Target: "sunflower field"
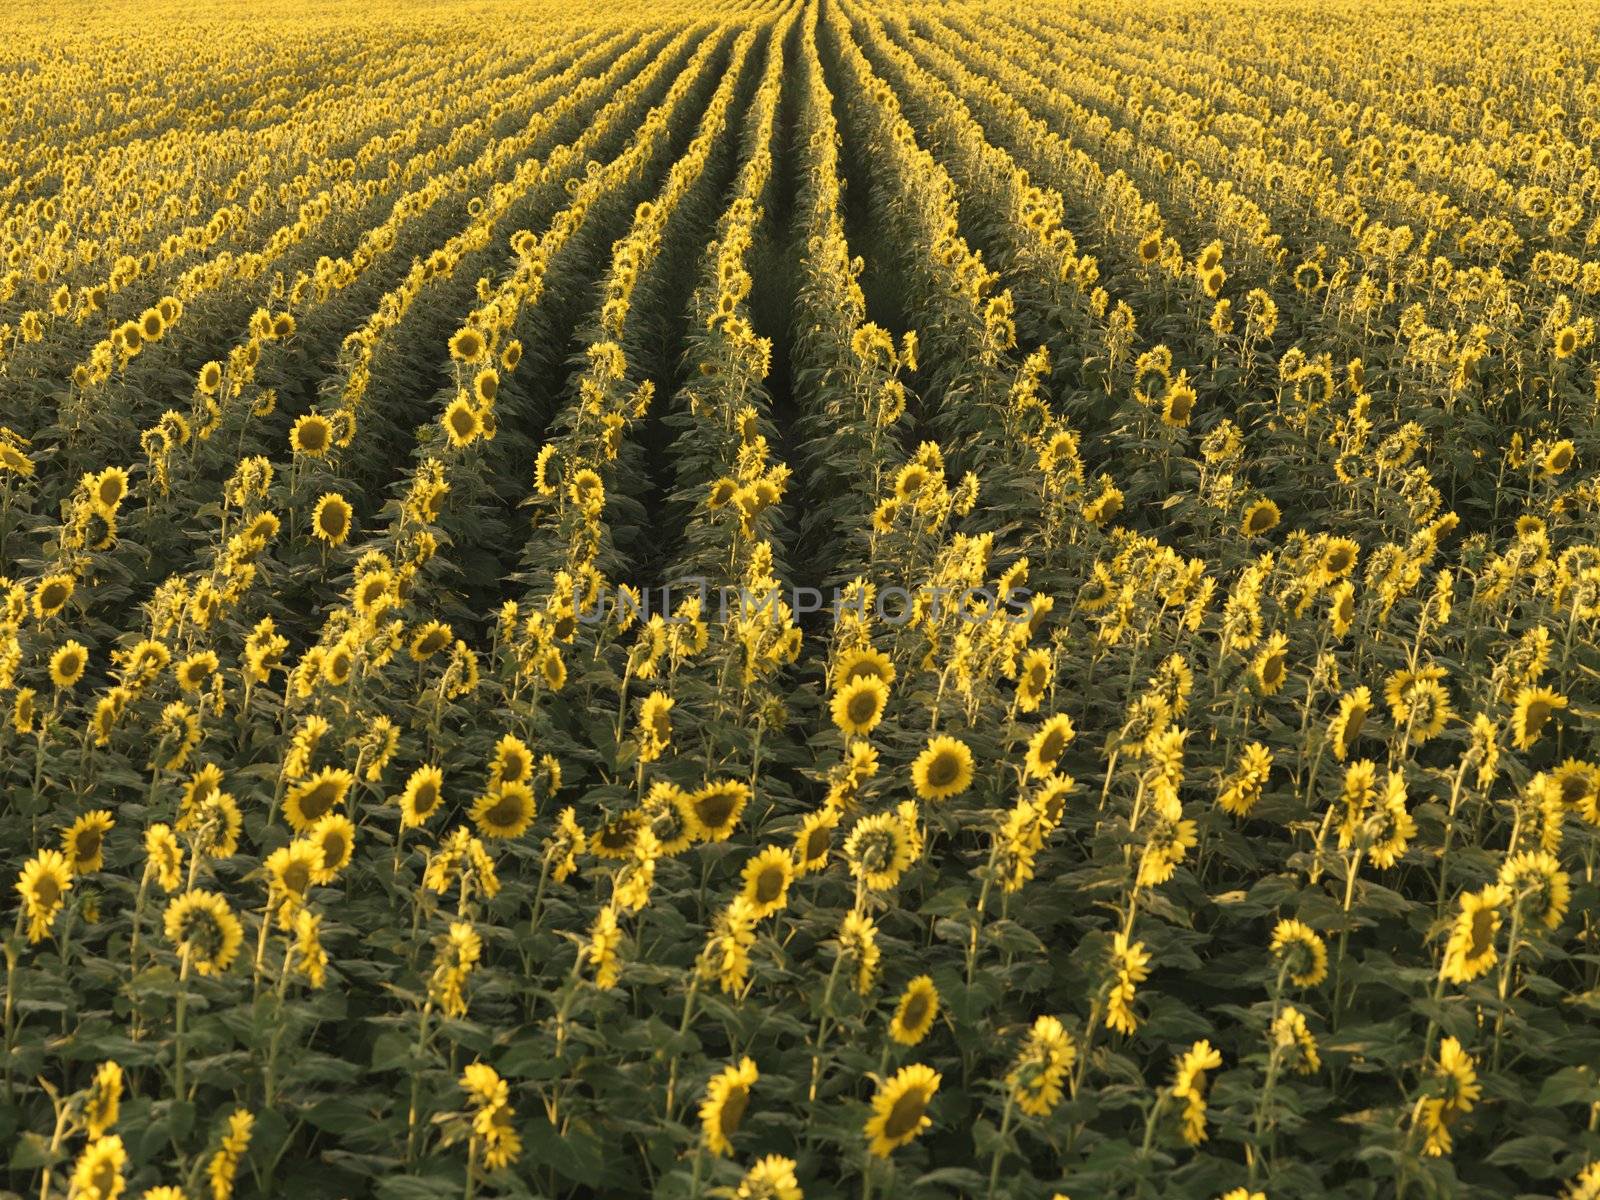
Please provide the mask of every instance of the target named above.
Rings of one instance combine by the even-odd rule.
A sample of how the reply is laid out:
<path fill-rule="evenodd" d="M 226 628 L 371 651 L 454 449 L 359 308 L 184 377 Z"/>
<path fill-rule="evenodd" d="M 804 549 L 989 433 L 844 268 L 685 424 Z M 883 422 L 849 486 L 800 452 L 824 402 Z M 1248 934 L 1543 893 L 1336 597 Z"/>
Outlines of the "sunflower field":
<path fill-rule="evenodd" d="M 64 2 L 12 8 L 0 57 L 0 1195 L 42 1200 L 661 1196 L 673 1200 L 1600 1198 L 1600 57 L 1600 13 L 1576 0 L 1274 3 L 787 0 Z"/>

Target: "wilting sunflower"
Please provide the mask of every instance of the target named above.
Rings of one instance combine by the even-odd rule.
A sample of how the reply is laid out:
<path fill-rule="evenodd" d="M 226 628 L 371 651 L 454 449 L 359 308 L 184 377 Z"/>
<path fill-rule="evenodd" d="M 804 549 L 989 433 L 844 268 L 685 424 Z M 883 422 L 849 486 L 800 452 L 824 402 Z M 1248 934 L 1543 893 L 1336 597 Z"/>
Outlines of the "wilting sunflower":
<path fill-rule="evenodd" d="M 726 840 L 736 827 L 751 794 L 748 784 L 735 780 L 712 781 L 688 795 L 688 806 L 694 820 L 697 836 L 701 841 L 718 842 Z"/>
<path fill-rule="evenodd" d="M 863 880 L 867 887 L 879 892 L 894 887 L 913 861 L 913 851 L 907 831 L 897 814 L 885 812 L 870 815 L 858 822 L 845 842 L 844 853 L 852 874 Z"/>
<path fill-rule="evenodd" d="M 29 923 L 29 942 L 39 942 L 48 932 L 51 924 L 64 905 L 66 893 L 73 885 L 72 874 L 65 856 L 55 850 L 45 849 L 40 851 L 24 865 L 15 887 L 22 898 Z"/>
<path fill-rule="evenodd" d="M 514 838 L 522 835 L 534 819 L 536 806 L 532 788 L 527 783 L 506 781 L 496 785 L 475 800 L 471 813 L 471 817 L 480 834 L 486 838 Z"/>
<path fill-rule="evenodd" d="M 1441 974 L 1447 982 L 1466 983 L 1484 974 L 1499 960 L 1495 942 L 1502 922 L 1502 911 L 1511 900 L 1511 893 L 1503 886 L 1494 883 L 1475 893 L 1464 893 L 1461 898 L 1461 905 L 1447 944 Z"/>
<path fill-rule="evenodd" d="M 1547 688 L 1524 687 L 1520 689 L 1516 697 L 1511 727 L 1514 745 L 1521 750 L 1529 750 L 1540 737 L 1546 724 L 1554 713 L 1567 707 L 1569 702 L 1566 696 Z"/>
<path fill-rule="evenodd" d="M 73 874 L 81 875 L 99 871 L 103 864 L 104 837 L 116 824 L 108 810 L 94 810 L 79 817 L 62 835 L 62 851 Z"/>
<path fill-rule="evenodd" d="M 974 776 L 972 751 L 964 742 L 952 737 L 941 735 L 930 739 L 912 766 L 912 782 L 919 798 L 925 800 L 943 800 L 959 795 L 970 787 Z"/>
<path fill-rule="evenodd" d="M 889 688 L 882 678 L 868 673 L 845 681 L 834 694 L 831 704 L 831 713 L 834 723 L 846 734 L 852 736 L 864 736 L 872 731 L 881 720 L 887 703 Z"/>
<path fill-rule="evenodd" d="M 1042 779 L 1054 773 L 1062 755 L 1074 737 L 1076 731 L 1070 718 L 1064 714 L 1056 714 L 1048 718 L 1029 740 L 1025 758 L 1025 771 L 1029 777 Z"/>
<path fill-rule="evenodd" d="M 889 1035 L 898 1044 L 914 1047 L 925 1038 L 937 1018 L 939 1010 L 939 994 L 930 976 L 922 975 L 910 981 L 898 1002 L 889 1026 Z"/>
<path fill-rule="evenodd" d="M 313 879 L 314 884 L 323 885 L 331 884 L 352 858 L 356 836 L 356 826 L 344 813 L 330 812 L 318 820 L 309 831 L 308 838 L 320 851 L 320 866 Z"/>
<path fill-rule="evenodd" d="M 871 1153 L 880 1157 L 887 1157 L 898 1147 L 908 1144 L 933 1123 L 925 1113 L 941 1083 L 941 1076 L 926 1065 L 914 1064 L 905 1067 L 880 1085 L 872 1101 L 872 1113 L 864 1128 Z"/>
<path fill-rule="evenodd" d="M 319 459 L 327 455 L 333 443 L 333 427 L 326 417 L 315 413 L 307 413 L 298 418 L 291 429 L 290 440 L 291 449 L 295 455 Z"/>
<path fill-rule="evenodd" d="M 225 971 L 236 958 L 242 939 L 242 928 L 223 897 L 209 891 L 197 890 L 180 895 L 168 905 L 164 917 L 165 933 L 181 954 L 187 953 L 190 964 L 204 976 Z"/>
<path fill-rule="evenodd" d="M 1279 962 L 1287 965 L 1288 980 L 1298 987 L 1307 988 L 1317 986 L 1327 978 L 1327 951 L 1325 941 L 1314 931 L 1298 919 L 1283 919 L 1276 924 L 1270 943 L 1270 949 Z"/>
<path fill-rule="evenodd" d="M 425 765 L 414 770 L 408 779 L 399 801 L 403 828 L 414 828 L 422 826 L 439 807 L 442 799 L 443 774 L 439 766 Z"/>
<path fill-rule="evenodd" d="M 337 493 L 330 492 L 322 495 L 315 505 L 312 516 L 312 532 L 317 539 L 331 546 L 340 546 L 348 539 L 352 526 L 353 509 L 350 504 Z"/>
<path fill-rule="evenodd" d="M 59 689 L 69 689 L 76 685 L 84 674 L 88 660 L 88 651 L 82 644 L 74 640 L 69 640 L 52 654 L 49 667 L 52 684 Z"/>
<path fill-rule="evenodd" d="M 826 865 L 840 816 L 836 808 L 825 808 L 809 814 L 805 817 L 796 835 L 793 853 L 796 876 L 802 876 L 821 869 Z"/>
<path fill-rule="evenodd" d="M 732 1139 L 737 1133 L 749 1106 L 751 1090 L 760 1077 L 757 1067 L 750 1058 L 744 1057 L 737 1066 L 727 1066 L 709 1081 L 699 1112 L 706 1146 L 715 1154 L 728 1155 L 733 1152 Z"/>
<path fill-rule="evenodd" d="M 326 767 L 290 788 L 284 799 L 284 815 L 295 833 L 303 833 L 309 830 L 315 822 L 343 802 L 354 781 L 354 776 L 344 768 Z"/>
<path fill-rule="evenodd" d="M 782 909 L 787 904 L 788 888 L 794 876 L 794 864 L 790 853 L 782 848 L 769 845 L 747 862 L 743 870 L 741 894 L 749 904 L 758 920 Z"/>
<path fill-rule="evenodd" d="M 36 618 L 42 620 L 52 617 L 61 612 L 73 595 L 75 588 L 74 576 L 67 574 L 52 574 L 44 578 L 36 585 L 32 600 L 32 606 Z"/>

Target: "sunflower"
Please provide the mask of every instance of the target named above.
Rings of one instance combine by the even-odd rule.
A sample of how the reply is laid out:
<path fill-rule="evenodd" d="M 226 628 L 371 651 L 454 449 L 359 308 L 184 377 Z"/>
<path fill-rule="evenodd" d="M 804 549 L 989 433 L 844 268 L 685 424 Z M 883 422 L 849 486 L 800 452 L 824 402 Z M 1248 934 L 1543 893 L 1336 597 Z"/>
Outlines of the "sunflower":
<path fill-rule="evenodd" d="M 832 721 L 848 736 L 862 736 L 869 734 L 881 721 L 888 699 L 889 687 L 880 676 L 865 674 L 845 681 L 834 694 L 831 704 Z"/>
<path fill-rule="evenodd" d="M 642 762 L 651 762 L 657 760 L 671 744 L 672 732 L 671 711 L 675 701 L 664 693 L 657 691 L 648 695 L 641 705 L 638 729 L 639 753 Z"/>
<path fill-rule="evenodd" d="M 745 1174 L 734 1193 L 735 1200 L 803 1200 L 803 1193 L 795 1176 L 796 1161 L 777 1155 L 767 1155 L 755 1163 Z"/>
<path fill-rule="evenodd" d="M 126 1185 L 123 1175 L 129 1161 L 122 1140 L 119 1136 L 98 1136 L 87 1144 L 74 1166 L 69 1186 L 69 1195 L 74 1200 L 117 1200 L 124 1190 Z"/>
<path fill-rule="evenodd" d="M 452 358 L 464 363 L 472 364 L 481 360 L 488 348 L 487 341 L 481 332 L 471 327 L 464 327 L 456 332 L 449 341 L 449 351 Z"/>
<path fill-rule="evenodd" d="M 923 800 L 941 800 L 960 795 L 970 787 L 974 776 L 972 751 L 964 742 L 952 737 L 941 735 L 929 739 L 925 747 L 912 765 L 912 781 L 918 797 Z"/>
<path fill-rule="evenodd" d="M 843 852 L 853 875 L 863 880 L 868 888 L 877 891 L 893 888 L 913 861 L 913 848 L 905 826 L 896 814 L 884 812 L 865 817 L 857 823 L 844 844 Z"/>
<path fill-rule="evenodd" d="M 300 837 L 272 852 L 262 864 L 270 881 L 272 899 L 278 912 L 281 927 L 287 929 L 291 927 L 293 917 L 303 906 L 311 887 L 324 872 L 321 846 L 310 837 Z"/>
<path fill-rule="evenodd" d="M 939 994 L 930 976 L 922 975 L 912 980 L 901 995 L 889 1027 L 889 1035 L 898 1044 L 914 1047 L 925 1038 L 937 1018 L 939 1010 Z"/>
<path fill-rule="evenodd" d="M 1484 974 L 1498 961 L 1495 940 L 1501 925 L 1503 908 L 1511 901 L 1511 893 L 1503 886 L 1494 883 L 1475 893 L 1464 893 L 1461 898 L 1461 905 L 1447 944 L 1441 974 L 1447 982 L 1466 983 Z"/>
<path fill-rule="evenodd" d="M 79 817 L 62 835 L 62 851 L 73 874 L 82 875 L 99 871 L 103 864 L 104 837 L 116 823 L 108 810 L 94 810 Z"/>
<path fill-rule="evenodd" d="M 615 861 L 627 860 L 633 858 L 639 831 L 648 825 L 648 815 L 641 809 L 632 809 L 620 813 L 604 822 L 588 840 L 588 849 L 598 857 Z"/>
<path fill-rule="evenodd" d="M 167 906 L 164 917 L 164 932 L 181 954 L 186 954 L 191 965 L 204 976 L 225 971 L 236 958 L 242 939 L 242 928 L 223 897 L 209 891 L 197 890 L 180 895 Z"/>
<path fill-rule="evenodd" d="M 526 783 L 532 778 L 534 761 L 532 753 L 524 742 L 513 734 L 506 734 L 501 737 L 495 746 L 489 764 L 489 779 L 491 787 L 504 783 Z"/>
<path fill-rule="evenodd" d="M 1570 878 L 1553 854 L 1545 851 L 1523 851 L 1502 863 L 1498 881 L 1521 907 L 1525 921 L 1541 923 L 1546 929 L 1553 930 L 1561 924 L 1570 903 Z"/>
<path fill-rule="evenodd" d="M 1592 763 L 1568 757 L 1554 772 L 1553 776 L 1564 804 L 1580 813 L 1591 824 L 1600 824 L 1600 768 Z"/>
<path fill-rule="evenodd" d="M 787 903 L 788 888 L 794 876 L 794 864 L 791 854 L 779 847 L 769 845 L 746 863 L 742 873 L 742 894 L 758 920 L 784 908 Z"/>
<path fill-rule="evenodd" d="M 1513 744 L 1520 750 L 1530 749 L 1539 739 L 1546 724 L 1554 713 L 1569 706 L 1567 697 L 1550 689 L 1525 687 L 1517 692 L 1512 720 Z"/>
<path fill-rule="evenodd" d="M 317 413 L 307 413 L 298 418 L 291 429 L 290 445 L 294 455 L 320 459 L 326 455 L 333 443 L 333 428 L 328 419 Z"/>
<path fill-rule="evenodd" d="M 1346 760 L 1360 736 L 1371 707 L 1372 700 L 1370 690 L 1365 686 L 1359 686 L 1342 696 L 1338 713 L 1330 722 L 1327 733 L 1327 741 L 1337 761 L 1342 763 Z"/>
<path fill-rule="evenodd" d="M 1541 467 L 1544 474 L 1548 477 L 1562 474 L 1572 466 L 1575 458 L 1575 446 L 1571 440 L 1563 439 L 1549 446 L 1544 455 Z"/>
<path fill-rule="evenodd" d="M 1075 736 L 1075 729 L 1069 717 L 1064 714 L 1055 714 L 1048 718 L 1030 738 L 1025 757 L 1025 771 L 1029 777 L 1043 779 L 1054 773 L 1066 748 Z"/>
<path fill-rule="evenodd" d="M 1482 1094 L 1473 1059 L 1465 1052 L 1456 1038 L 1447 1036 L 1441 1040 L 1438 1063 L 1438 1088 L 1441 1094 L 1424 1100 L 1421 1114 L 1426 1135 L 1423 1150 L 1425 1156 L 1438 1157 L 1453 1149 L 1450 1128 L 1458 1117 L 1471 1111 Z"/>
<path fill-rule="evenodd" d="M 1331 632 L 1335 638 L 1341 638 L 1348 634 L 1353 625 L 1356 610 L 1354 584 L 1348 580 L 1343 580 L 1332 591 L 1328 617 Z"/>
<path fill-rule="evenodd" d="M 213 791 L 205 794 L 188 812 L 186 821 L 180 822 L 180 828 L 193 832 L 193 846 L 197 854 L 219 859 L 230 857 L 237 851 L 239 834 L 242 827 L 242 815 L 234 798 L 229 792 Z"/>
<path fill-rule="evenodd" d="M 82 677 L 86 668 L 88 659 L 88 651 L 82 644 L 74 640 L 69 640 L 52 654 L 49 667 L 52 684 L 59 689 L 69 689 L 76 685 Z"/>
<path fill-rule="evenodd" d="M 1197 1145 L 1206 1139 L 1205 1120 L 1206 1073 L 1223 1065 L 1221 1054 L 1203 1039 L 1194 1043 L 1190 1050 L 1175 1058 L 1175 1077 L 1171 1092 L 1173 1097 L 1183 1102 L 1182 1135 L 1188 1145 Z"/>
<path fill-rule="evenodd" d="M 498 784 L 476 799 L 471 811 L 471 817 L 480 834 L 486 838 L 514 838 L 522 835 L 534 819 L 536 805 L 532 788 L 527 783 L 507 781 Z"/>
<path fill-rule="evenodd" d="M 693 816 L 699 841 L 723 842 L 731 835 L 751 794 L 749 786 L 742 781 L 721 780 L 710 782 L 688 796 L 688 807 Z"/>
<path fill-rule="evenodd" d="M 146 830 L 145 845 L 149 867 L 160 887 L 167 892 L 176 891 L 182 880 L 181 871 L 184 852 L 170 826 L 164 823 L 155 823 Z"/>
<path fill-rule="evenodd" d="M 120 467 L 109 466 L 93 477 L 90 490 L 92 501 L 97 511 L 108 520 L 113 519 L 121 502 L 128 492 L 129 478 L 127 471 Z"/>
<path fill-rule="evenodd" d="M 72 874 L 65 856 L 55 850 L 45 849 L 40 851 L 24 865 L 15 887 L 23 899 L 25 911 L 29 921 L 29 941 L 34 942 L 42 941 L 54 919 L 64 905 L 66 892 L 73 886 Z"/>
<path fill-rule="evenodd" d="M 318 820 L 309 831 L 308 838 L 320 851 L 320 866 L 312 881 L 319 885 L 331 884 L 352 858 L 356 836 L 356 828 L 353 822 L 342 813 L 330 812 Z"/>
<path fill-rule="evenodd" d="M 75 581 L 73 576 L 68 574 L 54 574 L 45 577 L 36 585 L 32 600 L 32 606 L 36 618 L 43 620 L 60 613 L 72 597 L 75 589 Z"/>
<path fill-rule="evenodd" d="M 198 692 L 205 687 L 210 676 L 218 669 L 219 659 L 214 652 L 208 650 L 198 652 L 182 660 L 175 671 L 176 679 L 181 690 L 188 692 Z"/>
<path fill-rule="evenodd" d="M 441 418 L 441 423 L 452 446 L 459 448 L 468 446 L 485 431 L 479 410 L 463 395 L 453 400 L 447 407 Z"/>
<path fill-rule="evenodd" d="M 108 1061 L 101 1064 L 94 1076 L 84 1101 L 84 1117 L 89 1137 L 95 1139 L 102 1137 L 118 1120 L 120 1103 L 124 1086 L 122 1067 L 114 1061 Z"/>
<path fill-rule="evenodd" d="M 223 368 L 221 363 L 217 361 L 210 361 L 202 365 L 197 375 L 196 388 L 201 394 L 206 396 L 215 395 L 221 386 L 223 375 Z"/>
<path fill-rule="evenodd" d="M 1403 856 L 1409 843 L 1417 835 L 1417 827 L 1406 806 L 1406 794 L 1403 774 L 1391 771 L 1388 776 L 1385 792 L 1374 813 L 1368 820 L 1368 833 L 1371 839 L 1368 851 L 1372 863 L 1381 869 L 1388 869 Z"/>
<path fill-rule="evenodd" d="M 1279 508 L 1271 499 L 1261 498 L 1249 505 L 1241 523 L 1241 532 L 1248 537 L 1258 536 L 1268 532 L 1279 523 L 1281 516 Z"/>
<path fill-rule="evenodd" d="M 342 803 L 354 781 L 354 776 L 344 768 L 326 767 L 290 788 L 284 800 L 284 815 L 295 833 L 306 833 L 317 820 Z"/>
<path fill-rule="evenodd" d="M 804 818 L 795 838 L 793 857 L 796 875 L 800 876 L 822 869 L 826 864 L 840 816 L 839 811 L 833 808 L 824 808 L 809 814 Z"/>
<path fill-rule="evenodd" d="M 925 1113 L 941 1083 L 941 1076 L 926 1065 L 915 1064 L 905 1067 L 879 1086 L 871 1103 L 872 1113 L 864 1128 L 872 1155 L 887 1157 L 898 1147 L 908 1144 L 933 1123 Z"/>
<path fill-rule="evenodd" d="M 351 505 L 337 493 L 329 492 L 321 496 L 315 505 L 312 516 L 312 532 L 317 539 L 333 546 L 342 545 L 350 535 L 353 512 Z"/>
<path fill-rule="evenodd" d="M 834 686 L 841 689 L 852 680 L 866 676 L 877 678 L 887 687 L 895 683 L 896 670 L 888 656 L 869 646 L 846 650 L 839 658 L 834 668 Z"/>
<path fill-rule="evenodd" d="M 1054 678 L 1054 659 L 1050 652 L 1043 649 L 1032 649 L 1024 657 L 1018 677 L 1016 696 L 1018 708 L 1023 712 L 1030 713 L 1037 711 Z"/>
<path fill-rule="evenodd" d="M 418 628 L 413 634 L 410 640 L 408 650 L 410 656 L 414 661 L 421 662 L 425 661 L 450 644 L 454 636 L 451 626 L 439 621 L 430 621 Z"/>
<path fill-rule="evenodd" d="M 745 1056 L 737 1066 L 727 1066 L 710 1080 L 699 1110 L 705 1143 L 714 1154 L 729 1155 L 733 1150 L 731 1138 L 737 1134 L 748 1108 L 751 1090 L 759 1078 L 759 1071 L 751 1059 Z"/>
<path fill-rule="evenodd" d="M 1063 1097 L 1062 1083 L 1077 1054 L 1075 1043 L 1056 1017 L 1040 1016 L 1035 1022 L 1014 1066 L 1006 1078 L 1017 1105 L 1029 1116 L 1048 1117 Z"/>
<path fill-rule="evenodd" d="M 426 765 L 417 768 L 409 777 L 399 801 L 403 828 L 413 828 L 422 826 L 440 806 L 442 799 L 443 773 L 438 766 Z"/>
<path fill-rule="evenodd" d="M 1266 644 L 1257 654 L 1250 669 L 1258 692 L 1265 696 L 1275 695 L 1282 687 L 1287 678 L 1287 636 L 1280 632 L 1271 635 Z"/>
<path fill-rule="evenodd" d="M 1307 988 L 1316 986 L 1326 979 L 1328 958 L 1326 944 L 1320 936 L 1308 926 L 1296 919 L 1283 919 L 1278 922 L 1271 937 L 1270 948 L 1273 954 L 1286 968 L 1289 981 L 1298 987 Z"/>
<path fill-rule="evenodd" d="M 718 511 L 725 508 L 735 500 L 740 491 L 739 482 L 735 479 L 726 476 L 713 481 L 709 486 L 707 494 L 707 508 L 711 511 Z"/>

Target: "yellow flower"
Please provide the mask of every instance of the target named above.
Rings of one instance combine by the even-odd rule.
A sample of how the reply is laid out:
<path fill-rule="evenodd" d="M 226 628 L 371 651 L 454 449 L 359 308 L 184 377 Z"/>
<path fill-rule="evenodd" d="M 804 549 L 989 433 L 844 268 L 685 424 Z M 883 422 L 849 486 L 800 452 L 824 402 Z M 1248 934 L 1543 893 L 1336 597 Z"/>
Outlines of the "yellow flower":
<path fill-rule="evenodd" d="M 1526 920 L 1552 930 L 1560 925 L 1570 902 L 1570 878 L 1553 854 L 1545 851 L 1524 851 L 1515 855 L 1502 864 L 1498 881 L 1521 907 Z"/>
<path fill-rule="evenodd" d="M 247 1110 L 240 1108 L 230 1114 L 226 1130 L 219 1147 L 208 1162 L 207 1171 L 212 1200 L 230 1200 L 237 1174 L 243 1158 L 248 1150 L 253 1130 L 254 1118 Z"/>
<path fill-rule="evenodd" d="M 534 819 L 536 806 L 532 788 L 525 783 L 507 781 L 496 785 L 476 800 L 471 811 L 471 817 L 480 834 L 486 838 L 514 838 L 522 835 Z"/>
<path fill-rule="evenodd" d="M 52 684 L 59 689 L 68 689 L 76 685 L 83 675 L 88 661 L 88 650 L 80 643 L 74 640 L 69 640 L 52 654 L 50 662 L 50 673 Z"/>
<path fill-rule="evenodd" d="M 794 865 L 790 853 L 779 847 L 769 845 L 746 863 L 742 875 L 743 884 L 741 893 L 758 920 L 784 908 L 787 903 L 788 888 L 794 876 Z"/>
<path fill-rule="evenodd" d="M 880 677 L 870 674 L 863 674 L 844 681 L 832 697 L 831 715 L 834 722 L 846 735 L 863 736 L 870 733 L 881 721 L 888 699 L 889 687 Z"/>
<path fill-rule="evenodd" d="M 354 782 L 354 776 L 344 768 L 326 767 L 288 789 L 284 799 L 284 816 L 295 833 L 304 833 L 326 814 L 343 803 L 350 788 Z"/>
<path fill-rule="evenodd" d="M 87 1145 L 75 1164 L 69 1187 L 69 1200 L 114 1200 L 121 1195 L 126 1185 L 123 1176 L 128 1160 L 120 1136 L 100 1136 Z"/>
<path fill-rule="evenodd" d="M 1510 901 L 1512 895 L 1505 887 L 1497 884 L 1484 887 L 1479 892 L 1462 894 L 1460 908 L 1447 943 L 1441 974 L 1447 982 L 1466 983 L 1486 973 L 1498 960 L 1495 940 L 1501 926 L 1502 910 Z"/>
<path fill-rule="evenodd" d="M 81 816 L 62 834 L 62 849 L 69 867 L 76 876 L 99 871 L 103 864 L 104 838 L 116 823 L 107 810 L 95 810 Z"/>
<path fill-rule="evenodd" d="M 1325 941 L 1314 931 L 1298 919 L 1284 919 L 1277 922 L 1270 943 L 1270 950 L 1286 970 L 1288 980 L 1296 986 L 1304 988 L 1315 987 L 1327 978 L 1327 951 Z"/>
<path fill-rule="evenodd" d="M 1076 1057 L 1076 1044 L 1056 1017 L 1040 1016 L 1035 1022 L 1016 1062 L 1006 1079 L 1018 1107 L 1031 1116 L 1047 1116 L 1059 1103 L 1063 1094 L 1061 1084 Z"/>
<path fill-rule="evenodd" d="M 84 1102 L 84 1118 L 90 1138 L 97 1139 L 104 1135 L 118 1120 L 120 1102 L 124 1084 L 122 1068 L 115 1061 L 106 1061 L 98 1068 Z"/>
<path fill-rule="evenodd" d="M 800 829 L 796 834 L 793 855 L 796 876 L 802 876 L 825 866 L 832 846 L 833 833 L 837 827 L 840 815 L 837 809 L 825 808 L 809 814 L 804 818 Z"/>
<path fill-rule="evenodd" d="M 751 1090 L 760 1077 L 754 1061 L 745 1056 L 736 1066 L 727 1066 L 710 1080 L 699 1111 L 705 1143 L 714 1154 L 727 1155 L 733 1153 L 732 1139 L 737 1133 L 748 1108 Z"/>
<path fill-rule="evenodd" d="M 1025 756 L 1025 773 L 1032 778 L 1043 779 L 1054 773 L 1066 748 L 1075 736 L 1075 729 L 1069 717 L 1063 714 L 1057 714 L 1048 718 L 1030 739 Z"/>
<path fill-rule="evenodd" d="M 35 588 L 32 600 L 33 611 L 37 619 L 43 620 L 58 614 L 70 600 L 75 590 L 75 580 L 71 574 L 52 574 L 41 579 Z"/>
<path fill-rule="evenodd" d="M 855 825 L 844 845 L 844 854 L 853 875 L 863 880 L 866 886 L 876 892 L 893 888 L 913 861 L 913 850 L 908 830 L 896 813 L 882 812 L 865 817 Z"/>
<path fill-rule="evenodd" d="M 1205 1117 L 1206 1072 L 1222 1066 L 1222 1056 L 1205 1039 L 1194 1043 L 1190 1050 L 1175 1059 L 1175 1078 L 1171 1093 L 1174 1098 L 1183 1102 L 1182 1133 L 1185 1142 L 1192 1146 L 1206 1140 Z"/>
<path fill-rule="evenodd" d="M 1424 1154 L 1437 1157 L 1450 1152 L 1453 1146 L 1450 1129 L 1458 1117 L 1472 1110 L 1481 1095 L 1481 1086 L 1478 1082 L 1474 1062 L 1454 1037 L 1446 1037 L 1441 1040 L 1435 1085 L 1440 1094 L 1424 1099 L 1421 1114 L 1425 1135 Z"/>
<path fill-rule="evenodd" d="M 872 1113 L 865 1125 L 864 1133 L 868 1139 L 870 1152 L 878 1157 L 887 1157 L 896 1149 L 909 1143 L 932 1124 L 926 1112 L 941 1083 L 941 1076 L 926 1065 L 914 1064 L 903 1068 L 879 1086 L 872 1102 Z"/>
<path fill-rule="evenodd" d="M 687 804 L 695 822 L 696 834 L 699 840 L 717 842 L 725 841 L 736 827 L 745 806 L 751 797 L 749 785 L 736 779 L 710 782 L 689 795 Z"/>
<path fill-rule="evenodd" d="M 416 828 L 424 824 L 439 807 L 442 800 L 443 772 L 438 766 L 426 765 L 417 768 L 410 776 L 399 801 L 403 827 Z"/>
<path fill-rule="evenodd" d="M 1554 713 L 1569 706 L 1567 697 L 1550 689 L 1525 687 L 1517 693 L 1512 720 L 1513 743 L 1518 750 L 1529 750 L 1540 737 L 1546 724 Z"/>
<path fill-rule="evenodd" d="M 333 427 L 326 417 L 315 413 L 307 413 L 298 418 L 291 429 L 290 440 L 291 449 L 295 455 L 319 459 L 327 455 L 333 443 Z"/>
<path fill-rule="evenodd" d="M 312 532 L 317 539 L 333 546 L 343 545 L 351 532 L 353 511 L 350 504 L 341 496 L 336 493 L 329 492 L 320 497 L 314 508 L 312 518 Z"/>
<path fill-rule="evenodd" d="M 939 1013 L 939 994 L 930 976 L 921 975 L 911 981 L 899 999 L 889 1027 L 889 1036 L 900 1045 L 914 1046 L 920 1043 L 931 1029 Z"/>
<path fill-rule="evenodd" d="M 312 881 L 319 885 L 331 884 L 352 858 L 356 836 L 356 826 L 344 813 L 329 812 L 314 823 L 308 834 L 309 840 L 320 852 L 320 865 Z"/>
<path fill-rule="evenodd" d="M 912 765 L 912 781 L 918 797 L 924 800 L 943 800 L 962 794 L 970 787 L 974 776 L 972 751 L 964 742 L 952 737 L 941 735 L 930 739 Z"/>
<path fill-rule="evenodd" d="M 794 1160 L 775 1155 L 767 1155 L 755 1163 L 744 1176 L 734 1194 L 737 1200 L 803 1200 L 803 1194 L 795 1175 L 796 1164 Z"/>
<path fill-rule="evenodd" d="M 180 886 L 183 851 L 170 827 L 164 823 L 155 823 L 146 830 L 145 846 L 149 864 L 159 886 L 168 893 L 174 891 Z"/>
<path fill-rule="evenodd" d="M 208 891 L 197 890 L 180 895 L 169 904 L 164 915 L 164 931 L 180 953 L 187 953 L 190 964 L 204 976 L 226 971 L 236 957 L 242 940 L 242 928 L 224 898 Z"/>
<path fill-rule="evenodd" d="M 1241 530 L 1246 537 L 1258 536 L 1270 531 L 1279 523 L 1281 516 L 1279 508 L 1275 502 L 1265 497 L 1255 501 L 1247 508 L 1241 524 Z"/>

